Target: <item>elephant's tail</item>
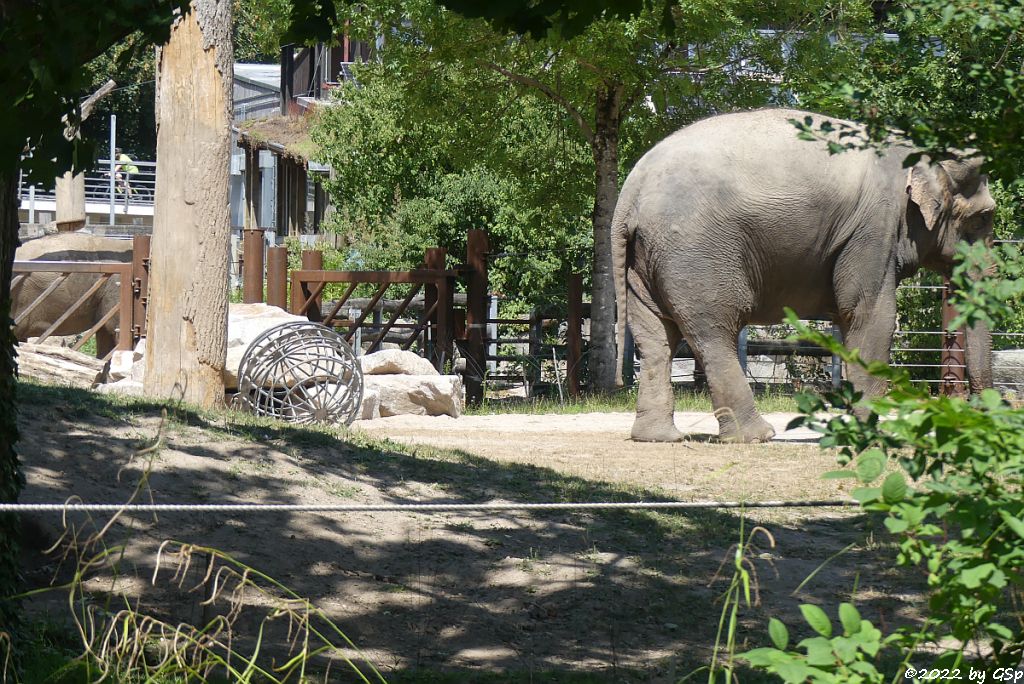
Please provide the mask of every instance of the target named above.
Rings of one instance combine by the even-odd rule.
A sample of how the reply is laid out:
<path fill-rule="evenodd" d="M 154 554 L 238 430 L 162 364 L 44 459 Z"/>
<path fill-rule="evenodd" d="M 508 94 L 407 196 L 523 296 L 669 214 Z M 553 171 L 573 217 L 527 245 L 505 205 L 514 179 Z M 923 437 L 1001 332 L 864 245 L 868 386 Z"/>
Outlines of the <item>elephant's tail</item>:
<path fill-rule="evenodd" d="M 626 218 L 628 211 L 625 203 L 621 201 L 613 218 L 611 234 L 611 254 L 616 306 L 616 354 L 615 377 L 616 386 L 620 388 L 623 384 L 622 376 L 624 365 L 625 340 L 627 321 L 626 272 L 627 266 L 627 247 L 631 232 L 627 224 Z"/>

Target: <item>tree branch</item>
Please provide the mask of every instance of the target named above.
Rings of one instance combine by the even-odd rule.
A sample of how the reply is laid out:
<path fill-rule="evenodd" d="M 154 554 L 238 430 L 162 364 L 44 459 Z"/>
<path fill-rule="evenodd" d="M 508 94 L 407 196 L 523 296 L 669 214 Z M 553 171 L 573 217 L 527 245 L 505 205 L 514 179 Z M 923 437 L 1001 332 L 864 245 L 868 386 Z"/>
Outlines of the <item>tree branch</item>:
<path fill-rule="evenodd" d="M 563 108 L 574 120 L 580 128 L 589 144 L 593 144 L 594 138 L 594 130 L 576 107 L 563 96 L 539 80 L 525 75 L 519 74 L 492 62 L 480 62 L 486 67 L 500 74 L 510 81 L 524 85 L 537 90 L 550 100 Z"/>

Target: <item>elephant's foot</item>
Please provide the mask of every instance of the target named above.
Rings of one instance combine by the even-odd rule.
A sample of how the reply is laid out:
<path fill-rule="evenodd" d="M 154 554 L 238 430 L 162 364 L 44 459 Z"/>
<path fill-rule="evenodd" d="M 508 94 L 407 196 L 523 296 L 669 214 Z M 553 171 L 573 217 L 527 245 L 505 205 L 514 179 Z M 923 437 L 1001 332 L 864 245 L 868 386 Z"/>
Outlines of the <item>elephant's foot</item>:
<path fill-rule="evenodd" d="M 745 421 L 739 422 L 731 418 L 720 420 L 720 441 L 727 443 L 758 443 L 771 441 L 775 434 L 774 428 L 760 416 L 756 416 Z"/>
<path fill-rule="evenodd" d="M 631 439 L 635 441 L 652 442 L 672 442 L 681 441 L 683 436 L 674 425 L 672 417 L 651 418 L 638 415 L 632 428 Z"/>

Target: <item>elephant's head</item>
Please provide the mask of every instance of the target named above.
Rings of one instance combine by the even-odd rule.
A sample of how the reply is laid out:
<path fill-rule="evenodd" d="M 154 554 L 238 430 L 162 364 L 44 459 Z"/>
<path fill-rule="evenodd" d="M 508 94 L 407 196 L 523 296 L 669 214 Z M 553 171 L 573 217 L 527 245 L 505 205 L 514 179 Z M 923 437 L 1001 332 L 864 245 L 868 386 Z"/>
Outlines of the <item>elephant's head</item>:
<path fill-rule="evenodd" d="M 917 236 L 921 265 L 947 276 L 951 274 L 958 245 L 962 240 L 972 244 L 981 241 L 991 246 L 993 231 L 993 218 L 996 205 L 988 189 L 987 177 L 981 173 L 982 158 L 974 156 L 963 160 L 947 160 L 934 165 L 924 161 L 912 167 L 908 173 L 906 189 L 909 199 L 907 210 L 909 222 L 918 224 Z M 991 333 L 984 324 L 979 323 L 967 330 L 965 338 L 968 372 L 971 391 L 977 391 L 992 386 L 991 353 Z"/>

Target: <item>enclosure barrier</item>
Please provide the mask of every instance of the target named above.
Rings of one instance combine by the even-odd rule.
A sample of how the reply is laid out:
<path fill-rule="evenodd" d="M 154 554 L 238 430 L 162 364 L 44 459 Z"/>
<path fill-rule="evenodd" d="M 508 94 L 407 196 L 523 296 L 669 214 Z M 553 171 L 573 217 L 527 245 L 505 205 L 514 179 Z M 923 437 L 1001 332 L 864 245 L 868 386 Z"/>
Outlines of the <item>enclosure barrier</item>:
<path fill-rule="evenodd" d="M 34 273 L 60 273 L 36 298 L 16 315 L 14 325 L 21 323 L 74 274 L 92 274 L 100 276 L 85 292 L 37 338 L 40 343 L 52 336 L 59 327 L 94 296 L 116 275 L 119 280 L 119 298 L 117 303 L 104 313 L 94 325 L 83 333 L 72 349 L 78 351 L 102 328 L 115 316 L 119 316 L 116 350 L 130 350 L 145 333 L 145 310 L 147 302 L 150 237 L 140 236 L 133 239 L 132 262 L 110 262 L 15 261 L 13 265 L 12 291 Z"/>

